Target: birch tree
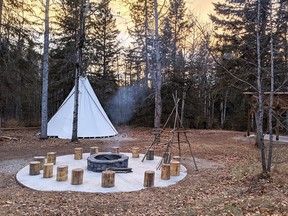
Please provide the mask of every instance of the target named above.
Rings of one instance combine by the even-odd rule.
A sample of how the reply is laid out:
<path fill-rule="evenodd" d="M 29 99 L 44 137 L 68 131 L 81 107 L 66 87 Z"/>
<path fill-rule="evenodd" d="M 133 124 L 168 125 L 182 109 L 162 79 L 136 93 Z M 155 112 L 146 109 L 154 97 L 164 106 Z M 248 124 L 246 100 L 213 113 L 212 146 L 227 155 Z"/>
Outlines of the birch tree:
<path fill-rule="evenodd" d="M 47 137 L 47 130 L 48 110 L 48 83 L 49 63 L 49 4 L 49 0 L 46 0 L 45 13 L 45 23 L 44 42 L 43 62 L 43 66 L 42 85 L 42 95 L 41 122 L 41 133 L 40 138 L 42 139 L 46 139 Z"/>
<path fill-rule="evenodd" d="M 155 79 L 155 108 L 154 123 L 154 127 L 158 129 L 160 128 L 161 122 L 162 105 L 161 96 L 162 77 L 161 70 L 160 54 L 159 45 L 159 36 L 158 17 L 158 4 L 157 0 L 154 0 L 154 9 L 155 29 L 155 44 L 156 60 Z"/>

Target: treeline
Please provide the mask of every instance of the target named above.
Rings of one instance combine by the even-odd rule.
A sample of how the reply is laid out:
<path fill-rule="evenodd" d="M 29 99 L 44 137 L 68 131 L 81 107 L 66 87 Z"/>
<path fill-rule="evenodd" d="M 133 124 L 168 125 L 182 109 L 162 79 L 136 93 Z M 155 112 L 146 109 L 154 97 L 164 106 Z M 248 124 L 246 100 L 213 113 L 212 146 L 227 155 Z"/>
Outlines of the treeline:
<path fill-rule="evenodd" d="M 183 113 L 183 122 L 186 127 L 195 128 L 220 128 L 242 130 L 246 129 L 247 102 L 242 91 L 254 91 L 257 79 L 257 51 L 256 44 L 257 22 L 257 0 L 230 1 L 230 3 L 214 4 L 215 14 L 210 16 L 212 24 L 201 24 L 192 12 L 192 8 L 188 8 L 183 0 L 168 0 L 164 6 L 159 1 L 159 40 L 162 83 L 161 93 L 162 101 L 162 122 L 166 121 L 175 104 L 172 95 L 180 97 L 179 113 Z M 153 126 L 154 114 L 154 94 L 156 62 L 155 37 L 154 0 L 124 1 L 129 9 L 133 27 L 129 29 L 129 34 L 133 41 L 128 48 L 123 48 L 118 39 L 120 33 L 109 4 L 111 0 L 91 2 L 86 21 L 86 30 L 83 53 L 83 67 L 98 97 L 114 123 L 119 124 L 133 124 L 141 126 Z M 0 113 L 4 121 L 15 119 L 26 125 L 39 125 L 41 101 L 42 34 L 41 25 L 44 21 L 36 15 L 45 8 L 42 1 L 0 0 L 2 6 L 0 16 L 0 68 L 1 72 L 0 93 Z M 50 21 L 49 92 L 49 117 L 54 114 L 74 85 L 76 41 L 85 0 L 59 0 L 50 5 Z M 287 45 L 287 1 L 275 1 L 272 12 L 269 0 L 261 0 L 261 54 L 263 82 L 267 92 L 270 88 L 269 74 L 271 51 L 270 47 L 271 31 L 273 32 L 275 44 L 275 89 L 286 92 L 288 46 Z M 272 30 L 269 24 L 270 18 L 274 25 Z"/>

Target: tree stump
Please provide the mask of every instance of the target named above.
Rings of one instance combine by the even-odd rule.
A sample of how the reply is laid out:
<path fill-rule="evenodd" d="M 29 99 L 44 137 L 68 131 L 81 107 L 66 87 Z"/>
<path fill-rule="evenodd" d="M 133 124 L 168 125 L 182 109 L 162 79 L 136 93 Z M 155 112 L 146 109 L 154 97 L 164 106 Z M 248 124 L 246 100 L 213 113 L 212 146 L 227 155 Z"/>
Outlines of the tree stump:
<path fill-rule="evenodd" d="M 77 160 L 81 160 L 82 158 L 83 153 L 83 149 L 81 148 L 74 148 L 74 159 Z"/>
<path fill-rule="evenodd" d="M 162 164 L 161 169 L 161 179 L 164 180 L 169 180 L 170 178 L 170 164 Z"/>
<path fill-rule="evenodd" d="M 154 149 L 149 149 L 146 156 L 146 160 L 154 160 Z"/>
<path fill-rule="evenodd" d="M 81 168 L 76 168 L 72 170 L 72 175 L 71 184 L 74 185 L 81 185 L 83 182 L 83 176 L 84 170 Z"/>
<path fill-rule="evenodd" d="M 49 178 L 53 177 L 53 163 L 46 163 L 44 164 L 43 173 L 43 178 Z"/>
<path fill-rule="evenodd" d="M 43 156 L 35 156 L 34 159 L 34 161 L 39 161 L 40 163 L 40 170 L 44 170 L 43 169 L 45 162 L 45 157 Z"/>
<path fill-rule="evenodd" d="M 180 162 L 175 160 L 171 160 L 170 165 L 170 175 L 173 176 L 179 176 L 180 174 Z"/>
<path fill-rule="evenodd" d="M 132 158 L 139 158 L 139 148 L 137 147 L 133 147 L 132 150 Z"/>
<path fill-rule="evenodd" d="M 29 175 L 39 175 L 40 173 L 40 162 L 38 161 L 33 161 L 29 163 L 30 167 L 29 171 Z"/>
<path fill-rule="evenodd" d="M 58 166 L 57 169 L 56 181 L 66 181 L 68 178 L 68 166 L 66 165 L 60 165 L 62 166 Z"/>
<path fill-rule="evenodd" d="M 113 153 L 119 154 L 120 152 L 119 147 L 113 147 L 111 151 Z"/>
<path fill-rule="evenodd" d="M 180 162 L 181 158 L 180 156 L 173 156 L 173 160 L 178 161 Z"/>
<path fill-rule="evenodd" d="M 109 170 L 104 170 L 106 171 L 102 171 L 102 179 L 101 186 L 105 188 L 114 187 L 115 185 L 115 171 Z"/>
<path fill-rule="evenodd" d="M 90 147 L 90 155 L 97 154 L 98 154 L 98 147 Z"/>
<path fill-rule="evenodd" d="M 152 187 L 154 186 L 155 172 L 151 170 L 147 170 L 146 172 L 145 170 L 144 177 L 144 187 Z"/>
<path fill-rule="evenodd" d="M 53 163 L 55 166 L 56 162 L 56 152 L 48 152 L 47 155 L 47 163 Z"/>

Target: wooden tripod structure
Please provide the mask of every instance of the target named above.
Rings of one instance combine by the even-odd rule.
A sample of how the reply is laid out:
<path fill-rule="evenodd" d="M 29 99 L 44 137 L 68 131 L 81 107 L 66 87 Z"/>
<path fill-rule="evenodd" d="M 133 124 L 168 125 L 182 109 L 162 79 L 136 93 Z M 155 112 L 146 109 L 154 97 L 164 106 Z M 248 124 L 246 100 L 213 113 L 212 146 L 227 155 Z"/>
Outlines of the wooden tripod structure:
<path fill-rule="evenodd" d="M 159 169 L 162 163 L 167 164 L 169 164 L 172 158 L 172 153 L 173 143 L 177 143 L 178 147 L 178 152 L 181 159 L 181 135 L 184 136 L 184 143 L 187 143 L 195 166 L 195 170 L 198 171 L 198 169 L 195 158 L 192 151 L 192 147 L 187 136 L 187 132 L 182 123 L 179 114 L 178 109 L 178 105 L 180 100 L 177 96 L 177 93 L 175 97 L 173 94 L 173 99 L 175 104 L 174 107 L 171 112 L 162 129 L 158 131 L 158 132 L 155 136 L 154 140 L 148 148 L 142 160 L 142 162 L 143 162 L 147 155 L 149 151 L 153 146 L 155 144 L 159 143 L 160 137 L 161 135 L 164 131 L 169 121 L 173 115 L 175 113 L 173 129 L 169 131 L 169 138 L 168 140 L 166 149 L 162 156 L 162 158 L 157 167 L 157 169 Z M 174 140 L 176 136 L 177 140 Z"/>

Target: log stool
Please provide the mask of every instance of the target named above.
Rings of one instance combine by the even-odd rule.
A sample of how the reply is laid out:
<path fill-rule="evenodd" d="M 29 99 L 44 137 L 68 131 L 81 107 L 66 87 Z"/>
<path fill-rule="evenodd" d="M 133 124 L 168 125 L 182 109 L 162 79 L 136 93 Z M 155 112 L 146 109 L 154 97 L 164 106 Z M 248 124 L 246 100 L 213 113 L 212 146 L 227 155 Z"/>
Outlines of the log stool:
<path fill-rule="evenodd" d="M 105 188 L 114 187 L 115 185 L 115 171 L 109 170 L 104 170 L 106 171 L 102 171 L 102 177 L 101 186 Z"/>
<path fill-rule="evenodd" d="M 43 169 L 43 178 L 49 178 L 53 177 L 53 163 L 45 163 Z"/>
<path fill-rule="evenodd" d="M 180 162 L 175 160 L 171 160 L 170 165 L 170 175 L 173 176 L 179 176 L 180 174 Z"/>
<path fill-rule="evenodd" d="M 90 147 L 90 155 L 97 154 L 98 154 L 98 147 Z"/>
<path fill-rule="evenodd" d="M 58 166 L 57 169 L 56 181 L 66 181 L 68 178 L 68 166 L 66 165 L 60 165 L 62 166 Z"/>
<path fill-rule="evenodd" d="M 180 161 L 181 157 L 179 156 L 173 156 L 173 160 L 181 162 Z"/>
<path fill-rule="evenodd" d="M 149 149 L 146 156 L 146 160 L 154 160 L 154 149 Z"/>
<path fill-rule="evenodd" d="M 47 163 L 53 163 L 55 166 L 56 162 L 56 152 L 48 152 L 47 155 Z"/>
<path fill-rule="evenodd" d="M 137 147 L 133 147 L 132 150 L 132 158 L 139 158 L 139 148 Z"/>
<path fill-rule="evenodd" d="M 146 172 L 145 170 L 144 177 L 144 187 L 152 187 L 154 186 L 155 172 L 151 170 L 147 170 Z"/>
<path fill-rule="evenodd" d="M 71 184 L 74 185 L 81 185 L 83 182 L 83 176 L 84 170 L 81 168 L 76 168 L 72 170 L 72 175 Z"/>
<path fill-rule="evenodd" d="M 74 159 L 77 160 L 81 160 L 82 158 L 83 153 L 83 149 L 81 148 L 74 148 Z"/>
<path fill-rule="evenodd" d="M 29 171 L 29 175 L 39 175 L 40 173 L 40 162 L 38 161 L 33 161 L 28 164 L 30 165 L 29 169 L 30 167 Z"/>
<path fill-rule="evenodd" d="M 39 161 L 40 163 L 40 170 L 43 170 L 43 168 L 45 161 L 45 157 L 43 156 L 35 156 L 34 159 L 34 161 Z"/>
<path fill-rule="evenodd" d="M 119 147 L 113 147 L 111 151 L 113 153 L 119 154 L 120 152 Z"/>
<path fill-rule="evenodd" d="M 170 178 L 170 164 L 162 164 L 161 169 L 161 179 L 164 180 L 169 180 Z"/>

